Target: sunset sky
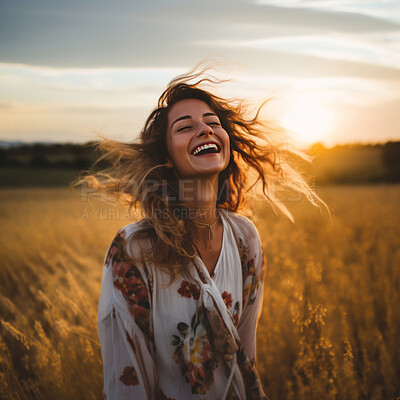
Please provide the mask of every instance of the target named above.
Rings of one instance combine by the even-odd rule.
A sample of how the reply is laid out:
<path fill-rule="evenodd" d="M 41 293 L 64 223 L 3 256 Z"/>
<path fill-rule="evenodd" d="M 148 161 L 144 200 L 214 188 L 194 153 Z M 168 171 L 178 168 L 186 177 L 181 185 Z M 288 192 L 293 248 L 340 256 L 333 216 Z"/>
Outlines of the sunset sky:
<path fill-rule="evenodd" d="M 400 1 L 338 0 L 195 0 L 78 0 L 0 0 L 0 140 L 82 142 L 95 139 L 95 131 L 128 142 L 136 137 L 168 82 L 176 75 L 187 71 L 204 58 L 220 61 L 216 76 L 235 79 L 217 90 L 226 97 L 240 97 L 255 105 L 271 95 L 274 99 L 266 107 L 265 117 L 279 121 L 287 128 L 297 132 L 298 138 L 306 143 L 319 141 L 328 146 L 350 142 L 383 142 L 387 140 L 400 140 Z"/>

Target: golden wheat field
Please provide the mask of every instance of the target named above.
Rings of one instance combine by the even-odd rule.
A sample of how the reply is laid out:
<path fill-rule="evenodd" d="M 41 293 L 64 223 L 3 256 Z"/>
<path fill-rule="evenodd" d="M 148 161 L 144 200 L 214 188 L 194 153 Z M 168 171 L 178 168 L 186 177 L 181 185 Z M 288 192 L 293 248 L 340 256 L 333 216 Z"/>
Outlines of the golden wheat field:
<path fill-rule="evenodd" d="M 257 336 L 258 369 L 263 381 L 266 394 L 273 400 L 334 399 L 358 399 L 391 400 L 400 395 L 400 185 L 347 186 L 333 185 L 318 188 L 317 192 L 332 208 L 332 220 L 324 213 L 293 199 L 287 203 L 296 218 L 296 224 L 277 216 L 263 203 L 256 203 L 253 219 L 259 229 L 267 259 L 264 304 Z M 97 305 L 101 284 L 102 265 L 105 253 L 117 230 L 131 221 L 128 212 L 99 201 L 90 202 L 68 189 L 20 189 L 0 190 L 1 251 L 0 312 L 0 399 L 102 399 L 102 368 L 97 333 Z"/>

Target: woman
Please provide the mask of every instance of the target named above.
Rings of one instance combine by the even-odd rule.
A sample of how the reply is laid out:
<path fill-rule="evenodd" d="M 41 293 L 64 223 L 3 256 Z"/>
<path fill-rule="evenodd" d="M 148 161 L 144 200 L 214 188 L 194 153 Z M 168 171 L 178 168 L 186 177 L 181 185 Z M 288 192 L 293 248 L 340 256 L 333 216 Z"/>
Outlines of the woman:
<path fill-rule="evenodd" d="M 251 184 L 251 176 L 262 183 L 263 194 L 269 203 L 291 217 L 290 213 L 270 190 L 277 181 L 306 195 L 315 204 L 322 202 L 284 157 L 296 153 L 286 144 L 284 148 L 274 138 L 280 135 L 257 118 L 262 105 L 253 119 L 246 119 L 242 103 L 224 100 L 199 87 L 206 81 L 217 83 L 209 78 L 200 79 L 204 71 L 178 77 L 171 82 L 159 100 L 158 106 L 150 115 L 137 142 L 126 144 L 104 139 L 99 148 L 106 151 L 105 158 L 114 159 L 111 169 L 82 179 L 101 192 L 112 193 L 143 212 L 144 218 L 121 229 L 112 242 L 105 259 L 99 307 L 98 326 L 104 370 L 104 399 L 266 399 L 255 366 L 255 335 L 263 298 L 264 257 L 257 229 L 250 220 L 235 213 L 243 203 Z"/>

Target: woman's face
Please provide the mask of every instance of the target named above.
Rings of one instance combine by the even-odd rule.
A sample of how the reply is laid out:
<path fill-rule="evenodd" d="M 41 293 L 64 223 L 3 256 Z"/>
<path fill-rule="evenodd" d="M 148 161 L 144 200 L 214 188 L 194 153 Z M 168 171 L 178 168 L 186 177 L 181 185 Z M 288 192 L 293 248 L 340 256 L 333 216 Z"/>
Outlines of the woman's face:
<path fill-rule="evenodd" d="M 167 141 L 167 148 L 170 160 L 177 171 L 179 176 L 184 179 L 217 175 L 228 166 L 230 157 L 230 146 L 229 135 L 222 127 L 219 118 L 205 102 L 197 99 L 186 99 L 178 102 L 172 106 L 168 113 L 168 124 L 166 137 Z"/>

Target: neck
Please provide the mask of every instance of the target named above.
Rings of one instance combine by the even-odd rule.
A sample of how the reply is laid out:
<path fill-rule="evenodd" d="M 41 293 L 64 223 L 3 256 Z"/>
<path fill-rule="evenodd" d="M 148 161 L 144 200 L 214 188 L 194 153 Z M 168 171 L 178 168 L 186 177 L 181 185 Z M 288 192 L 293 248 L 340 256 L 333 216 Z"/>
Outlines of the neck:
<path fill-rule="evenodd" d="M 218 176 L 211 178 L 194 179 L 189 181 L 182 181 L 181 188 L 181 197 L 188 206 L 190 211 L 189 217 L 195 224 L 194 238 L 204 243 L 210 242 L 210 236 L 214 236 L 214 234 L 219 228 L 219 213 L 217 209 L 218 181 Z M 212 231 L 210 233 L 210 225 Z"/>
<path fill-rule="evenodd" d="M 214 223 L 218 217 L 218 213 L 216 205 L 217 204 L 218 186 L 218 176 L 211 178 L 192 179 L 190 180 L 181 181 L 180 188 L 180 197 L 184 203 L 188 205 L 190 212 L 189 218 L 195 222 L 210 224 Z"/>

